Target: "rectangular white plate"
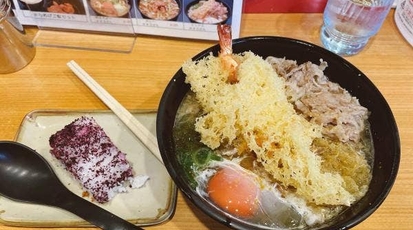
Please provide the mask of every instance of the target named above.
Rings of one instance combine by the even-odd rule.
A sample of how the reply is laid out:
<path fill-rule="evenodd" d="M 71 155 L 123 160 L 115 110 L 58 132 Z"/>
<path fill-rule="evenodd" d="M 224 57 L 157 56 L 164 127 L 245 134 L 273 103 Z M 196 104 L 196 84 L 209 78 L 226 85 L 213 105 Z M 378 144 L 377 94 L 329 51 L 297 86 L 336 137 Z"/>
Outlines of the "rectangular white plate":
<path fill-rule="evenodd" d="M 175 210 L 177 190 L 166 169 L 125 125 L 112 112 L 106 111 L 33 111 L 24 118 L 15 139 L 16 141 L 26 145 L 35 150 L 48 161 L 61 181 L 74 193 L 81 197 L 83 192 L 80 185 L 62 166 L 50 153 L 49 140 L 50 136 L 80 116 L 90 116 L 94 118 L 120 150 L 127 154 L 127 159 L 132 165 L 136 175 L 144 174 L 150 177 L 143 188 L 135 189 L 129 189 L 127 193 L 117 194 L 110 202 L 103 204 L 94 203 L 107 210 L 139 226 L 155 225 L 166 221 L 171 218 Z M 16 202 L 0 196 L 0 222 L 6 225 L 40 227 L 69 227 L 90 226 L 89 224 L 73 214 L 59 208 Z M 138 120 L 155 135 L 156 128 L 156 112 L 133 112 Z M 84 198 L 90 201 L 91 197 Z"/>

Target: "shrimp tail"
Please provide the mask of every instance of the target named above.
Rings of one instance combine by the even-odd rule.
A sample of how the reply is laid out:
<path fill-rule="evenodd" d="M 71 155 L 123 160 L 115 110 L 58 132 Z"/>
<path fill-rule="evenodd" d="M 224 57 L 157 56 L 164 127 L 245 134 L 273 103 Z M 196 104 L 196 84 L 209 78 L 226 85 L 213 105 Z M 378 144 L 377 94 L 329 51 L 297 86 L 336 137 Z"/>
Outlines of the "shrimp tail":
<path fill-rule="evenodd" d="M 228 83 L 233 84 L 237 83 L 238 79 L 236 75 L 236 70 L 238 66 L 238 64 L 232 56 L 233 51 L 232 50 L 232 41 L 231 26 L 226 24 L 222 25 L 223 24 L 218 24 L 217 27 L 218 32 L 220 49 L 219 56 L 224 67 L 226 69 L 229 71 L 229 75 L 227 81 Z"/>

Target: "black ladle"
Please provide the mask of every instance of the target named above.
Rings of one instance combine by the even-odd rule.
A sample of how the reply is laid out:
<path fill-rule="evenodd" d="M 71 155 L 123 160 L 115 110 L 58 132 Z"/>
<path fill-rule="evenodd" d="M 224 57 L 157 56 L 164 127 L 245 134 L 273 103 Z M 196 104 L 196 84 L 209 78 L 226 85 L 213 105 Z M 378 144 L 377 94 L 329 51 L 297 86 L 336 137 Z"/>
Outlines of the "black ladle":
<path fill-rule="evenodd" d="M 103 229 L 108 229 L 112 230 L 121 229 L 142 229 L 86 200 L 74 194 L 63 185 L 45 159 L 34 150 L 26 146 L 16 142 L 6 141 L 0 141 L 0 194 L 5 197 L 17 201 L 39 204 L 57 207 L 64 209 L 78 216 L 94 225 Z"/>

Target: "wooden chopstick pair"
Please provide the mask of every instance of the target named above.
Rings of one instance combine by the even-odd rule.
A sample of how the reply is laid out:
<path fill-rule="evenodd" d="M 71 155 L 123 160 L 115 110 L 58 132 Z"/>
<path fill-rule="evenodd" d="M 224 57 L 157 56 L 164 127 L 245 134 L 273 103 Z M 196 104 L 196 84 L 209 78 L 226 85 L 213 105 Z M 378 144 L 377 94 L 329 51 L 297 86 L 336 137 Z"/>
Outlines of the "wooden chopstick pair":
<path fill-rule="evenodd" d="M 156 137 L 145 127 L 124 107 L 114 98 L 84 70 L 73 60 L 69 62 L 68 61 L 67 65 L 75 74 L 82 81 L 106 104 L 133 133 L 137 136 L 140 140 L 152 153 L 162 164 L 163 162 L 158 146 Z"/>

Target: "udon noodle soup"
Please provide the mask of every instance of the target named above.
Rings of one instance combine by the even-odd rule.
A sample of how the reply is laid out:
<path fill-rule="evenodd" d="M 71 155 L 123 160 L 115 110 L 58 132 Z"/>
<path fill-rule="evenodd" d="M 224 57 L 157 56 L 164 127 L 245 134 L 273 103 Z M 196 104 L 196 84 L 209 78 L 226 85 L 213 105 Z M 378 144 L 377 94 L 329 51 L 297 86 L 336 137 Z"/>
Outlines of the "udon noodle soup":
<path fill-rule="evenodd" d="M 222 65 L 220 59 L 211 55 L 199 61 L 187 61 L 182 68 L 192 89 L 184 99 L 177 113 L 173 133 L 178 158 L 186 174 L 185 176 L 193 189 L 207 201 L 230 215 L 253 225 L 270 228 L 285 229 L 299 229 L 324 223 L 363 197 L 367 191 L 371 179 L 372 149 L 367 109 L 360 105 L 357 99 L 339 85 L 328 80 L 323 71 L 328 65 L 322 61 L 319 66 L 309 62 L 299 65 L 295 61 L 271 57 L 265 60 L 251 52 L 246 52 L 233 56 L 239 64 L 237 71 L 238 82 L 232 85 L 227 82 L 228 72 Z"/>

